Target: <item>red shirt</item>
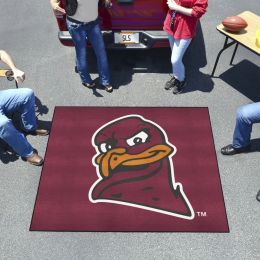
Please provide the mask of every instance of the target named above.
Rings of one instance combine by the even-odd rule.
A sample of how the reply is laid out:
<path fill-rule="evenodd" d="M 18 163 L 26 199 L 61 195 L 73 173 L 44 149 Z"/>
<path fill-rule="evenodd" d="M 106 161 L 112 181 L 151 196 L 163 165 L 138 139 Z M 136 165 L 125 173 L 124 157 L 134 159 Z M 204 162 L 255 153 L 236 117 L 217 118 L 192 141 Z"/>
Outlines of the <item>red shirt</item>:
<path fill-rule="evenodd" d="M 176 39 L 183 39 L 192 38 L 195 36 L 196 28 L 197 23 L 199 19 L 206 11 L 206 9 L 208 5 L 208 0 L 176 0 L 176 3 L 186 8 L 191 8 L 192 10 L 192 15 L 190 16 L 185 15 L 177 12 L 176 15 L 173 27 L 173 29 L 172 30 L 170 25 L 171 21 L 171 16 L 172 12 L 170 9 L 168 12 L 165 19 L 164 24 L 163 30 L 174 37 Z"/>

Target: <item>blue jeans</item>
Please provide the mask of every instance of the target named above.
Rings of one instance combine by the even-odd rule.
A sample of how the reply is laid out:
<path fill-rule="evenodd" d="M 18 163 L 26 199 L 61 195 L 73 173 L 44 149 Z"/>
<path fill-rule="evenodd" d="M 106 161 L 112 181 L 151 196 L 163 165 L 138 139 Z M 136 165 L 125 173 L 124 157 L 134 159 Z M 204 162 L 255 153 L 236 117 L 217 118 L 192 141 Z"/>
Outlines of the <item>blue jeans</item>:
<path fill-rule="evenodd" d="M 98 19 L 92 22 L 88 23 L 78 23 L 72 22 L 67 19 L 67 26 L 70 34 L 74 43 L 76 52 L 76 64 L 82 83 L 91 83 L 92 80 L 89 73 L 88 67 L 87 56 L 87 51 L 86 44 L 88 39 L 91 44 L 97 58 L 97 62 L 100 79 L 100 83 L 105 86 L 109 85 L 110 81 L 109 70 L 106 52 L 103 39 L 103 36 L 100 29 Z"/>
<path fill-rule="evenodd" d="M 191 38 L 187 39 L 175 39 L 172 35 L 168 35 L 170 45 L 172 52 L 171 56 L 171 60 L 173 75 L 176 78 L 180 81 L 186 80 L 185 79 L 185 69 L 184 65 L 182 61 L 184 55 L 192 39 Z"/>
<path fill-rule="evenodd" d="M 24 88 L 19 89 L 12 89 L 0 91 L 0 138 L 4 140 L 16 153 L 23 157 L 27 157 L 33 154 L 33 149 L 25 137 L 24 134 L 18 131 L 13 124 L 11 117 L 15 114 L 19 113 L 20 124 L 24 131 L 27 132 L 34 131 L 37 127 L 35 113 L 35 97 L 33 91 L 30 89 Z"/>
<path fill-rule="evenodd" d="M 233 136 L 233 144 L 232 142 L 233 147 L 238 148 L 244 147 L 250 144 L 250 138 L 252 130 L 252 125 L 255 123 L 260 123 L 260 102 L 259 102 L 243 106 L 238 108 L 236 118 L 236 124 Z"/>

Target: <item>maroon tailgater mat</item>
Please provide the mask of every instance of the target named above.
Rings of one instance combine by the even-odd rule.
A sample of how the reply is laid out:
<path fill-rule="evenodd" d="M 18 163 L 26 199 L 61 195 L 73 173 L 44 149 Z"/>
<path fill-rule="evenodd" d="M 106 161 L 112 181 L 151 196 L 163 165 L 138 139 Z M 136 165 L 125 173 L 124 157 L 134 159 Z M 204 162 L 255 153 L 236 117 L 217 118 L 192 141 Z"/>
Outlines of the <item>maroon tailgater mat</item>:
<path fill-rule="evenodd" d="M 114 232 L 229 232 L 228 225 L 213 139 L 209 115 L 207 108 L 105 107 L 56 107 L 54 114 L 51 133 L 48 144 L 30 229 L 32 231 L 91 231 Z"/>

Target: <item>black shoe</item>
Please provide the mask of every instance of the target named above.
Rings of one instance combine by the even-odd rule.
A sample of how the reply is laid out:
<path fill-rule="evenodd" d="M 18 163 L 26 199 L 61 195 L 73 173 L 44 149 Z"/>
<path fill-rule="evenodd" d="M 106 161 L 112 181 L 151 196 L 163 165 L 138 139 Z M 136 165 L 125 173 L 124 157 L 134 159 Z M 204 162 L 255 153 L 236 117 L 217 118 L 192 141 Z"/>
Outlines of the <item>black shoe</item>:
<path fill-rule="evenodd" d="M 94 81 L 90 82 L 92 83 L 82 83 L 82 85 L 88 88 L 93 89 L 96 85 Z"/>
<path fill-rule="evenodd" d="M 164 88 L 167 90 L 169 90 L 173 88 L 176 80 L 177 79 L 173 76 L 169 81 L 167 81 Z"/>
<path fill-rule="evenodd" d="M 184 81 L 180 81 L 177 79 L 176 78 L 175 83 L 173 89 L 173 94 L 178 94 L 182 92 L 183 92 L 186 82 L 184 79 Z"/>
<path fill-rule="evenodd" d="M 259 190 L 256 196 L 257 201 L 259 201 L 260 203 L 260 190 Z"/>
<path fill-rule="evenodd" d="M 246 146 L 244 147 L 238 148 L 234 148 L 231 143 L 230 145 L 228 145 L 224 147 L 221 149 L 221 153 L 224 155 L 234 155 L 239 153 L 248 152 L 250 150 L 251 146 L 251 145 Z"/>

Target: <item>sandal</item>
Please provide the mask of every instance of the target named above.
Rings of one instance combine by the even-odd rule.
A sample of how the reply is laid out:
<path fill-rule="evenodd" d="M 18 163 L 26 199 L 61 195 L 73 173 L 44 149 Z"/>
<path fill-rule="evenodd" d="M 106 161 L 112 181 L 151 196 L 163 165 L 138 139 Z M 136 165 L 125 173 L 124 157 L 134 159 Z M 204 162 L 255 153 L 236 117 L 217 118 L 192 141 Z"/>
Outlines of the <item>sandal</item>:
<path fill-rule="evenodd" d="M 82 83 L 82 85 L 90 89 L 93 89 L 96 85 L 94 81 L 90 83 Z"/>
<path fill-rule="evenodd" d="M 44 160 L 41 156 L 37 155 L 39 154 L 34 152 L 33 153 L 31 156 L 27 157 L 22 157 L 22 160 L 25 161 L 26 161 L 31 164 L 35 166 L 41 166 L 43 164 Z"/>
<path fill-rule="evenodd" d="M 106 85 L 105 88 L 106 91 L 110 93 L 113 92 L 113 87 L 110 85 Z"/>

